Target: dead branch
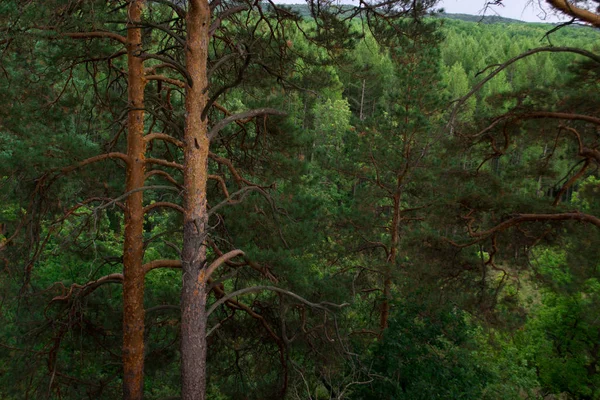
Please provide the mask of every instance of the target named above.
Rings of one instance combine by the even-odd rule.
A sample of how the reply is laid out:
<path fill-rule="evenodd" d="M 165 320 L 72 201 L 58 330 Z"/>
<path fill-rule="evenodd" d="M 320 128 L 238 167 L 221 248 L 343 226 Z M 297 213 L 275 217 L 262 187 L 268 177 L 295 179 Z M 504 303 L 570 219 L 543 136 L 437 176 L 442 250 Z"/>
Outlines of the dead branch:
<path fill-rule="evenodd" d="M 207 318 L 217 308 L 224 303 L 232 298 L 243 294 L 268 290 L 283 294 L 293 298 L 309 306 L 310 307 L 322 310 L 326 312 L 333 312 L 327 306 L 340 309 L 349 305 L 347 302 L 340 305 L 328 302 L 313 303 L 298 295 L 290 291 L 280 288 L 272 286 L 255 286 L 238 290 L 226 295 L 211 306 L 207 312 Z"/>
<path fill-rule="evenodd" d="M 236 121 L 245 120 L 250 120 L 250 119 L 260 115 L 278 115 L 283 116 L 287 115 L 287 113 L 271 108 L 259 108 L 232 115 L 221 120 L 216 125 L 212 127 L 208 134 L 209 140 L 212 140 L 218 133 L 222 129 L 229 124 Z"/>
<path fill-rule="evenodd" d="M 70 286 L 69 291 L 65 294 L 59 296 L 55 296 L 50 302 L 51 303 L 57 301 L 68 301 L 72 297 L 74 289 L 79 289 L 79 296 L 85 296 L 89 294 L 99 287 L 104 284 L 111 283 L 122 283 L 123 279 L 123 274 L 119 273 L 115 273 L 104 276 L 93 281 L 88 282 L 82 285 L 74 283 Z M 64 287 L 65 286 L 60 283 Z"/>

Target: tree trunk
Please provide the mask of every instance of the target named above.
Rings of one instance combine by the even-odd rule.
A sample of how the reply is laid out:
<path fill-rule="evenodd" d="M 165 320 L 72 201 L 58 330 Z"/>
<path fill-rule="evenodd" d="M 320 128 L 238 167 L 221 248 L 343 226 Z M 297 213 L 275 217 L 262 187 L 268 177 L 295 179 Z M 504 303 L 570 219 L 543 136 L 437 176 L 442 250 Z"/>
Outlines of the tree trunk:
<path fill-rule="evenodd" d="M 359 117 L 360 121 L 363 121 L 364 119 L 363 109 L 364 105 L 364 99 L 365 91 L 366 79 L 363 79 L 362 84 L 361 96 L 360 107 Z"/>
<path fill-rule="evenodd" d="M 387 328 L 388 324 L 390 308 L 392 277 L 393 268 L 395 268 L 397 256 L 399 239 L 400 203 L 400 195 L 396 194 L 393 199 L 393 215 L 390 228 L 391 241 L 387 264 L 384 271 L 383 298 L 380 314 L 380 328 L 381 334 Z"/>
<path fill-rule="evenodd" d="M 210 11 L 207 0 L 192 0 L 188 2 L 186 64 L 191 81 L 187 84 L 185 105 L 187 113 L 184 136 L 185 145 L 184 156 L 184 233 L 182 257 L 183 283 L 181 298 L 181 312 L 182 400 L 205 400 L 206 382 L 206 326 L 207 322 L 206 307 L 206 254 L 207 204 L 206 189 L 208 174 L 209 139 L 207 133 L 207 121 L 202 119 L 201 115 L 207 103 L 207 60 L 209 39 Z"/>
<path fill-rule="evenodd" d="M 128 400 L 141 400 L 143 396 L 144 358 L 144 272 L 142 267 L 143 253 L 143 194 L 141 190 L 128 195 L 126 202 L 123 265 L 123 377 L 123 397 Z M 129 14 L 127 38 L 128 78 L 128 130 L 127 143 L 128 161 L 126 183 L 126 193 L 143 186 L 145 169 L 144 116 L 144 83 L 143 61 L 134 55 L 141 49 L 141 29 L 136 27 L 141 20 L 143 0 L 132 0 L 129 4 Z"/>

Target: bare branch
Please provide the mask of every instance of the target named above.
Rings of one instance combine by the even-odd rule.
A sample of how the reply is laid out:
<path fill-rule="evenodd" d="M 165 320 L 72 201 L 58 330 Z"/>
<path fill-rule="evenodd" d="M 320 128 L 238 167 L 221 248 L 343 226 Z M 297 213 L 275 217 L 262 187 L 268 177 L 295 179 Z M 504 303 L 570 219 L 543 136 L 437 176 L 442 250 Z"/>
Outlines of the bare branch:
<path fill-rule="evenodd" d="M 568 47 L 543 47 L 530 50 L 510 59 L 504 63 L 499 65 L 486 77 L 479 82 L 464 96 L 457 100 L 452 111 L 448 125 L 452 126 L 460 108 L 464 105 L 467 100 L 477 92 L 489 81 L 509 66 L 517 61 L 537 53 L 546 52 L 554 52 L 558 53 L 563 52 L 578 54 L 588 58 L 600 64 L 600 56 L 586 50 Z"/>
<path fill-rule="evenodd" d="M 213 139 L 219 131 L 232 122 L 249 119 L 261 115 L 279 115 L 283 116 L 287 115 L 286 113 L 275 109 L 269 108 L 259 108 L 232 115 L 221 120 L 216 125 L 212 127 L 208 134 L 209 140 Z"/>
<path fill-rule="evenodd" d="M 600 218 L 589 214 L 588 214 L 575 211 L 571 212 L 552 214 L 518 214 L 494 227 L 482 232 L 477 232 L 468 227 L 470 236 L 478 238 L 482 238 L 487 237 L 497 232 L 506 230 L 506 229 L 524 222 L 562 221 L 573 220 L 583 222 L 590 223 L 600 228 Z"/>
<path fill-rule="evenodd" d="M 256 286 L 252 287 L 241 289 L 226 295 L 214 303 L 207 312 L 207 317 L 221 305 L 232 298 L 243 294 L 268 290 L 280 293 L 291 297 L 309 306 L 310 307 L 322 310 L 326 312 L 332 312 L 327 306 L 340 309 L 349 305 L 347 302 L 339 305 L 328 302 L 313 303 L 290 291 L 280 288 L 272 286 Z"/>
<path fill-rule="evenodd" d="M 246 254 L 242 250 L 236 249 L 222 255 L 215 260 L 210 265 L 207 269 L 205 275 L 205 281 L 208 281 L 214 271 L 221 265 L 237 256 Z"/>
<path fill-rule="evenodd" d="M 148 143 L 153 140 L 162 140 L 173 144 L 180 148 L 184 148 L 184 143 L 170 135 L 163 133 L 151 133 L 143 137 L 147 144 Z"/>
<path fill-rule="evenodd" d="M 132 194 L 138 192 L 146 190 L 164 190 L 179 191 L 179 189 L 164 185 L 155 185 L 153 186 L 145 186 L 137 188 L 125 193 L 124 194 L 105 204 L 95 208 L 94 211 L 106 208 L 128 197 Z"/>
<path fill-rule="evenodd" d="M 162 75 L 148 75 L 144 78 L 149 81 L 152 80 L 161 81 L 177 86 L 181 88 L 185 88 L 185 82 L 184 82 L 180 80 L 167 77 L 166 77 Z"/>
<path fill-rule="evenodd" d="M 98 31 L 94 31 L 92 32 L 77 32 L 59 33 L 60 37 L 61 36 L 67 37 L 75 39 L 84 39 L 105 38 L 115 40 L 125 45 L 127 41 L 126 37 L 112 32 Z M 38 28 L 44 30 L 44 28 Z"/>
<path fill-rule="evenodd" d="M 181 269 L 181 260 L 176 260 L 162 259 L 160 260 L 155 260 L 147 263 L 142 266 L 145 275 L 152 270 L 162 268 L 177 269 Z"/>
<path fill-rule="evenodd" d="M 78 164 L 63 168 L 61 171 L 64 174 L 71 172 L 77 169 L 87 165 L 107 159 L 113 159 L 117 158 L 129 163 L 129 158 L 126 154 L 118 152 L 110 152 L 112 153 L 107 153 L 88 158 L 78 163 Z"/>
<path fill-rule="evenodd" d="M 74 289 L 79 289 L 79 296 L 84 296 L 89 294 L 102 285 L 108 283 L 122 283 L 123 279 L 123 274 L 119 273 L 114 273 L 102 277 L 93 281 L 88 282 L 82 285 L 74 283 L 70 286 L 68 293 L 58 296 L 54 297 L 51 301 L 51 303 L 57 301 L 68 301 L 72 297 Z M 65 286 L 61 284 L 63 287 Z"/>

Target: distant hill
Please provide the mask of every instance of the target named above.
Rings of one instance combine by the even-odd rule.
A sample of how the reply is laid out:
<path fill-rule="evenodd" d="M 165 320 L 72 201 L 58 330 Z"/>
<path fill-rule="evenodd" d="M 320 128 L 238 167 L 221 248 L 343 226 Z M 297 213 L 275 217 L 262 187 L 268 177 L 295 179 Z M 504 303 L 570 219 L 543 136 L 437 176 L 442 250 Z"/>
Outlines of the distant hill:
<path fill-rule="evenodd" d="M 487 24 L 500 23 L 527 23 L 523 21 L 491 15 L 487 16 L 463 14 L 457 14 L 441 13 L 436 16 L 439 18 L 460 20 L 470 22 L 478 22 Z M 277 4 L 278 7 L 283 7 L 288 8 L 305 18 L 310 16 L 310 12 L 308 6 L 305 4 Z M 349 4 L 347 8 L 353 8 Z"/>
<path fill-rule="evenodd" d="M 438 15 L 439 18 L 448 19 L 453 19 L 465 21 L 470 22 L 475 22 L 488 24 L 499 23 L 515 23 L 524 24 L 528 22 L 519 20 L 508 18 L 492 15 L 487 15 L 483 16 L 479 15 L 461 14 L 456 14 L 442 13 Z"/>

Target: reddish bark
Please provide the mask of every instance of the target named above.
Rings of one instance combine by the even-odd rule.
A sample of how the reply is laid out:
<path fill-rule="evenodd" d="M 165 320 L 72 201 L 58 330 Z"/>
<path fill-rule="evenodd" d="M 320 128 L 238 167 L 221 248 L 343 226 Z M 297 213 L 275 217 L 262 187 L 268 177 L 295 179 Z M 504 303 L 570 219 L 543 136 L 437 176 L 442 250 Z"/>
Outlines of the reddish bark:
<path fill-rule="evenodd" d="M 131 192 L 126 201 L 123 271 L 123 391 L 124 399 L 139 400 L 143 398 L 144 358 L 144 269 L 142 264 L 143 256 L 143 223 L 144 219 L 143 198 L 143 190 Z M 127 39 L 128 75 L 128 146 L 127 150 L 129 161 L 127 168 L 126 189 L 127 193 L 144 186 L 145 166 L 144 111 L 144 79 L 143 60 L 137 56 L 142 46 L 142 32 L 140 26 L 143 4 L 143 0 L 131 0 L 129 4 Z"/>
<path fill-rule="evenodd" d="M 187 85 L 185 106 L 187 115 L 184 134 L 185 147 L 184 152 L 184 235 L 182 255 L 183 283 L 181 298 L 181 313 L 182 400 L 205 400 L 206 384 L 206 354 L 207 350 L 206 333 L 207 316 L 206 311 L 206 232 L 208 219 L 206 189 L 208 174 L 209 141 L 206 119 L 202 119 L 202 114 L 208 101 L 206 90 L 208 82 L 207 77 L 207 65 L 209 38 L 210 12 L 208 0 L 192 0 L 188 2 L 187 27 L 186 64 L 190 81 Z"/>
<path fill-rule="evenodd" d="M 560 0 L 546 0 L 550 5 L 558 10 L 564 14 L 579 19 L 592 25 L 596 27 L 600 27 L 600 16 L 584 8 L 581 8 L 575 5 L 572 1 Z"/>

